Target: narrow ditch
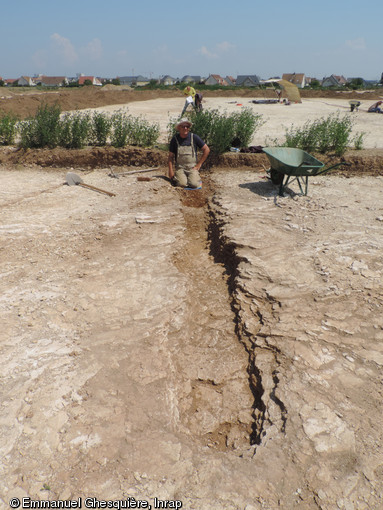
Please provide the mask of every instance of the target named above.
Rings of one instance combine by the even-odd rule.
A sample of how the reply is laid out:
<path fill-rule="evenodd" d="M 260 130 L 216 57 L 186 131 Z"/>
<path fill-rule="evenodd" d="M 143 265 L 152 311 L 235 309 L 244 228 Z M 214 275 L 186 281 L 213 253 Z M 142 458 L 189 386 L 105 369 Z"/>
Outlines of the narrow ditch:
<path fill-rule="evenodd" d="M 252 409 L 253 421 L 251 433 L 249 437 L 249 441 L 251 445 L 260 445 L 264 432 L 264 427 L 266 408 L 262 399 L 264 391 L 261 374 L 255 363 L 255 357 L 253 347 L 253 342 L 243 338 L 243 329 L 241 326 L 241 320 L 239 316 L 239 308 L 235 296 L 235 291 L 237 287 L 236 281 L 238 274 L 238 267 L 241 260 L 238 256 L 234 244 L 227 241 L 222 234 L 223 223 L 217 218 L 213 209 L 208 205 L 206 213 L 208 217 L 208 238 L 210 245 L 210 252 L 213 257 L 215 262 L 223 265 L 227 276 L 227 283 L 230 305 L 235 325 L 236 339 L 244 348 L 248 356 L 248 366 L 247 370 L 249 387 L 252 393 L 254 399 Z M 261 325 L 263 318 L 259 314 L 258 319 Z"/>
<path fill-rule="evenodd" d="M 236 252 L 235 245 L 224 238 L 220 221 L 209 204 L 209 199 L 214 193 L 211 183 L 204 183 L 204 193 L 180 191 L 187 232 L 187 241 L 182 254 L 177 255 L 174 262 L 178 269 L 187 274 L 193 281 L 190 300 L 198 303 L 199 310 L 197 314 L 212 315 L 213 322 L 219 320 L 223 330 L 218 335 L 219 341 L 214 342 L 213 349 L 206 348 L 203 353 L 208 355 L 204 360 L 205 365 L 222 362 L 226 351 L 234 351 L 243 372 L 240 378 L 234 371 L 220 377 L 206 373 L 191 380 L 191 390 L 184 400 L 190 400 L 189 405 L 183 405 L 181 400 L 181 413 L 184 423 L 194 435 L 198 437 L 203 444 L 221 451 L 234 450 L 239 451 L 260 445 L 265 432 L 264 427 L 267 420 L 267 411 L 262 397 L 264 393 L 261 373 L 255 363 L 254 339 L 248 338 L 242 325 L 235 293 L 237 285 L 238 267 L 240 260 Z M 209 339 L 215 326 L 205 322 L 204 327 L 192 326 L 188 331 L 188 337 L 198 351 L 204 342 L 210 347 Z M 219 401 L 223 407 L 230 402 L 231 409 L 221 409 L 217 403 Z M 220 401 L 219 396 L 225 397 L 230 392 L 230 397 Z M 247 413 L 242 409 L 245 402 L 248 407 Z M 243 394 L 237 392 L 243 383 Z M 262 324 L 262 316 L 258 315 L 258 321 Z M 188 260 L 185 265 L 185 252 Z M 215 414 L 210 423 L 211 414 Z M 210 298 L 214 294 L 214 301 Z M 229 341 L 231 347 L 226 346 Z"/>
<path fill-rule="evenodd" d="M 227 283 L 230 305 L 235 323 L 236 340 L 242 345 L 248 355 L 248 365 L 247 369 L 249 386 L 253 396 L 252 414 L 253 418 L 252 431 L 249 438 L 251 445 L 260 446 L 270 426 L 276 426 L 281 435 L 285 435 L 288 415 L 286 406 L 276 395 L 279 383 L 278 377 L 281 353 L 274 345 L 270 345 L 267 338 L 261 331 L 262 327 L 278 320 L 278 310 L 281 304 L 267 295 L 257 297 L 257 306 L 248 305 L 253 301 L 254 296 L 249 294 L 241 285 L 238 268 L 242 260 L 234 243 L 225 237 L 224 230 L 225 224 L 220 215 L 220 206 L 215 204 L 213 197 L 207 208 L 208 224 L 208 235 L 210 250 L 215 262 L 224 266 L 227 276 Z M 257 320 L 259 326 L 249 334 L 245 317 L 250 315 Z M 262 369 L 258 364 L 261 359 Z"/>

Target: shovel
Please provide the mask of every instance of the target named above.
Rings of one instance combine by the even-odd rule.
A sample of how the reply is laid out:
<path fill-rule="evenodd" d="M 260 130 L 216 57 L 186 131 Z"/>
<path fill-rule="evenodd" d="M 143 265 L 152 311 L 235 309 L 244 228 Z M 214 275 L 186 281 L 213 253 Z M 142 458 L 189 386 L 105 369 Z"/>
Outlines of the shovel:
<path fill-rule="evenodd" d="M 106 194 L 109 196 L 115 196 L 115 194 L 111 192 L 103 190 L 99 188 L 83 183 L 83 180 L 77 174 L 70 172 L 66 174 L 66 182 L 69 186 L 78 185 L 92 190 L 101 193 Z"/>

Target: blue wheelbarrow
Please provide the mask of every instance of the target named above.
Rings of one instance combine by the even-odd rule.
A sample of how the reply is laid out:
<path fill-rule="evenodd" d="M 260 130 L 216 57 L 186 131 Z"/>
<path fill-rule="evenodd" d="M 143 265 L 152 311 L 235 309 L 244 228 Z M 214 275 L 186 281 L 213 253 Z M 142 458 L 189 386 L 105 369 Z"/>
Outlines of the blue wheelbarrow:
<path fill-rule="evenodd" d="M 308 187 L 308 178 L 312 176 L 317 176 L 325 173 L 339 166 L 344 165 L 350 166 L 350 164 L 345 162 L 341 162 L 325 169 L 324 164 L 314 157 L 301 149 L 282 147 L 266 147 L 262 150 L 267 156 L 271 166 L 267 171 L 273 183 L 279 185 L 279 195 L 282 196 L 287 185 L 297 179 L 300 190 L 303 195 L 307 195 Z"/>

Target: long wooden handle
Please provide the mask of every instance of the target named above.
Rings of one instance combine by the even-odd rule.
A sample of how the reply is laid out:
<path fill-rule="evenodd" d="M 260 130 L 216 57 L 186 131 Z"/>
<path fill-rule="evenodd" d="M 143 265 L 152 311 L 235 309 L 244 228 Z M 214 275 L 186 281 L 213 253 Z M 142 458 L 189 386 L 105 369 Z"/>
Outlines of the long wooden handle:
<path fill-rule="evenodd" d="M 123 172 L 117 175 L 129 175 L 139 173 L 149 172 L 152 171 L 157 170 L 161 167 L 157 166 L 159 167 L 155 167 L 147 169 L 134 170 L 132 171 Z"/>
<path fill-rule="evenodd" d="M 152 171 L 157 170 L 161 167 L 157 166 L 152 168 L 135 170 L 131 171 L 122 172 L 118 173 L 114 173 L 112 169 L 110 173 L 109 172 L 109 176 L 118 178 L 121 176 L 132 175 L 132 174 L 148 172 Z"/>
<path fill-rule="evenodd" d="M 79 183 L 80 186 L 96 191 L 101 193 L 106 194 L 109 196 L 116 196 L 114 193 L 104 190 L 101 189 L 87 184 L 81 183 Z"/>

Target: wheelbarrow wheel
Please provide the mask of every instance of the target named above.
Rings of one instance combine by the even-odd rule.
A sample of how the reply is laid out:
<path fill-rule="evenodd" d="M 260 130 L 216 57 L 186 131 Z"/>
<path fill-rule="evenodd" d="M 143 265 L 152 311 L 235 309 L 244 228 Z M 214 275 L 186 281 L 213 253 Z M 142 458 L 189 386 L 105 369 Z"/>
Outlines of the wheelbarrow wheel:
<path fill-rule="evenodd" d="M 281 173 L 273 169 L 271 169 L 270 172 L 270 176 L 273 183 L 273 184 L 280 185 L 283 181 L 284 175 Z"/>

